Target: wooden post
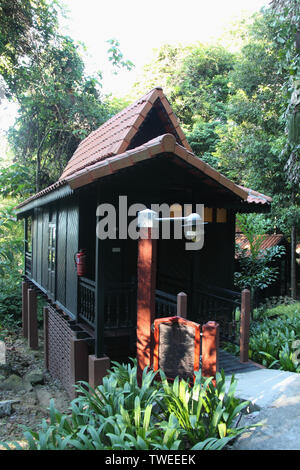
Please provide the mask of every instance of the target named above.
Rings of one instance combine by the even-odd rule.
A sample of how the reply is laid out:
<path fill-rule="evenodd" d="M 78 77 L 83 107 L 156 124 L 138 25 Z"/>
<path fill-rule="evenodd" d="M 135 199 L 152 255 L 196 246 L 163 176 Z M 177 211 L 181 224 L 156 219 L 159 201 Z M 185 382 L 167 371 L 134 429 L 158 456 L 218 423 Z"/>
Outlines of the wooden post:
<path fill-rule="evenodd" d="M 182 318 L 187 319 L 187 294 L 183 293 L 185 292 L 179 292 L 181 293 L 177 294 L 177 316 L 178 316 Z"/>
<path fill-rule="evenodd" d="M 83 381 L 88 382 L 88 345 L 85 339 L 77 339 L 75 336 L 71 341 L 71 371 L 73 384 L 75 384 L 79 381 Z M 77 394 L 75 388 L 73 388 L 73 393 L 74 399 Z"/>
<path fill-rule="evenodd" d="M 29 288 L 28 291 L 28 344 L 31 349 L 38 349 L 38 333 L 37 312 L 37 297 L 36 293 L 34 289 Z"/>
<path fill-rule="evenodd" d="M 103 381 L 103 376 L 104 378 L 107 374 L 110 367 L 110 359 L 106 356 L 98 358 L 94 355 L 89 355 L 88 360 L 88 377 L 89 385 L 94 389 L 100 385 L 101 385 Z"/>
<path fill-rule="evenodd" d="M 240 329 L 240 362 L 244 363 L 248 362 L 249 356 L 249 344 L 250 322 L 251 300 L 251 291 L 245 288 L 242 292 L 241 310 Z"/>
<path fill-rule="evenodd" d="M 219 324 L 214 321 L 210 321 L 203 325 L 202 328 L 202 377 L 215 377 L 219 367 Z"/>
<path fill-rule="evenodd" d="M 105 298 L 105 275 L 104 258 L 105 260 L 104 251 L 104 246 L 105 240 L 101 240 L 96 231 L 96 252 L 95 275 L 95 357 L 100 358 L 104 357 L 104 328 L 105 324 L 104 320 Z M 98 185 L 97 192 L 97 208 L 101 201 L 100 187 Z M 96 225 L 100 221 L 100 217 L 96 214 Z"/>
<path fill-rule="evenodd" d="M 151 326 L 154 321 L 156 277 L 156 259 L 157 239 L 152 239 L 153 235 L 153 228 L 140 228 L 140 233 L 141 237 L 138 243 L 138 281 L 137 304 L 137 378 L 139 386 L 141 385 L 142 373 L 145 367 L 151 365 L 153 360 L 152 356 L 153 350 L 153 338 Z"/>
<path fill-rule="evenodd" d="M 44 322 L 44 361 L 45 369 L 48 370 L 49 368 L 49 349 L 48 332 L 49 316 L 48 307 L 46 306 L 44 306 L 43 310 L 44 316 L 43 314 Z"/>
<path fill-rule="evenodd" d="M 26 281 L 23 281 L 22 284 L 22 332 L 24 337 L 28 339 L 28 286 Z"/>

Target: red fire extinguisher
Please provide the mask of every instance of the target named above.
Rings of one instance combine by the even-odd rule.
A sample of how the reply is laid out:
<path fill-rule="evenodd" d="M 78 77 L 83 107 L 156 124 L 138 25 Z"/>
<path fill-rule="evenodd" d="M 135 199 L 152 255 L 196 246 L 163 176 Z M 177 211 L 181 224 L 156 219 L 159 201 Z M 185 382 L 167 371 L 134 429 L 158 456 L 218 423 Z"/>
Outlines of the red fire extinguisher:
<path fill-rule="evenodd" d="M 77 253 L 75 255 L 75 262 L 77 270 L 77 275 L 80 276 L 84 276 L 86 273 L 86 254 L 84 249 L 82 249 Z"/>

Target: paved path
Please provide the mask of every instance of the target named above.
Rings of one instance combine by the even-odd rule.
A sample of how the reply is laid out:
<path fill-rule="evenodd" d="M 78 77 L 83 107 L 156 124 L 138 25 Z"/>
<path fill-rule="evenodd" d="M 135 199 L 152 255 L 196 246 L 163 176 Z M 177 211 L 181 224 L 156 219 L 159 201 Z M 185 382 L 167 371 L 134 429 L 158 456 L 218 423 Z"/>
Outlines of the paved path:
<path fill-rule="evenodd" d="M 252 431 L 246 432 L 238 438 L 233 447 L 234 449 L 243 450 L 300 450 L 300 374 L 290 372 L 267 369 L 259 369 L 245 371 L 235 374 L 238 383 L 236 391 L 236 396 L 242 399 L 249 400 L 257 407 L 257 411 L 243 417 L 238 425 L 262 423 L 262 426 L 256 428 Z M 230 377 L 226 378 L 229 382 Z"/>
<path fill-rule="evenodd" d="M 230 375 L 240 373 L 248 372 L 261 369 L 263 367 L 253 362 L 243 363 L 239 362 L 239 358 L 221 349 L 219 353 L 219 370 L 223 369 L 225 374 L 226 375 Z"/>

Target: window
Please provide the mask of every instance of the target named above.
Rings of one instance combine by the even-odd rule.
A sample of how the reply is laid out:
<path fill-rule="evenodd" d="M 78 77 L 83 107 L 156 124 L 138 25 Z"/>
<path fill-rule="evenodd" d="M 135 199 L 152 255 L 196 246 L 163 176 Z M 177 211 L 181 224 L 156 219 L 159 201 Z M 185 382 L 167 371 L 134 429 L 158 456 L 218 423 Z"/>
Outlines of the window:
<path fill-rule="evenodd" d="M 55 273 L 56 251 L 56 224 L 52 222 L 50 222 L 48 228 L 48 289 L 50 293 L 50 294 L 54 295 L 55 279 Z"/>
<path fill-rule="evenodd" d="M 25 274 L 29 276 L 31 276 L 32 266 L 32 219 L 30 216 L 25 219 L 24 229 L 24 238 L 25 260 Z"/>
<path fill-rule="evenodd" d="M 205 207 L 204 210 L 204 221 L 210 223 L 226 223 L 227 221 L 227 210 L 224 208 L 220 208 L 214 209 L 216 208 Z"/>
<path fill-rule="evenodd" d="M 31 253 L 32 251 L 32 218 L 29 216 L 25 221 L 25 250 L 27 253 Z"/>
<path fill-rule="evenodd" d="M 182 206 L 180 204 L 176 203 L 175 203 L 170 206 L 170 217 L 172 218 L 177 217 L 181 217 L 183 216 L 182 211 Z"/>
<path fill-rule="evenodd" d="M 219 223 L 226 223 L 227 221 L 227 210 L 223 208 L 218 208 L 217 211 L 216 218 L 216 222 Z"/>
<path fill-rule="evenodd" d="M 208 223 L 214 222 L 213 221 L 213 209 L 208 207 L 205 207 L 204 210 L 204 221 Z"/>

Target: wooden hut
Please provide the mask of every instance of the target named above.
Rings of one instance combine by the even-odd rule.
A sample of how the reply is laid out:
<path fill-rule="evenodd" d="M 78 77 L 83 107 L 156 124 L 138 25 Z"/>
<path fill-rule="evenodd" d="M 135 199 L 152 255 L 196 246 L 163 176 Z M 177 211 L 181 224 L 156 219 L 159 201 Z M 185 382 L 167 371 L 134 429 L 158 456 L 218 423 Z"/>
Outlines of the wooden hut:
<path fill-rule="evenodd" d="M 174 313 L 177 292 L 184 291 L 188 296 L 188 318 L 197 321 L 217 320 L 221 325 L 221 336 L 232 335 L 233 308 L 238 304 L 240 296 L 233 291 L 234 254 L 235 248 L 235 213 L 240 212 L 260 212 L 269 210 L 271 200 L 266 196 L 235 184 L 194 155 L 162 89 L 155 88 L 112 118 L 82 141 L 57 182 L 18 205 L 18 217 L 25 219 L 25 267 L 23 289 L 23 311 L 25 335 L 30 335 L 30 321 L 35 309 L 34 293 L 40 293 L 46 298 L 45 319 L 45 350 L 46 364 L 52 375 L 60 379 L 72 394 L 72 383 L 78 379 L 89 380 L 93 384 L 99 382 L 109 364 L 108 358 L 120 360 L 134 354 L 136 341 L 137 241 L 123 237 L 117 223 L 115 239 L 99 240 L 96 235 L 96 208 L 101 203 L 109 203 L 118 208 L 119 196 L 126 195 L 128 204 L 141 203 L 148 207 L 155 203 L 185 205 L 204 204 L 205 238 L 203 249 L 196 251 L 185 251 L 184 240 L 158 240 L 156 271 L 156 314 L 165 316 Z M 86 271 L 84 276 L 78 276 L 74 258 L 80 249 L 86 249 Z"/>

